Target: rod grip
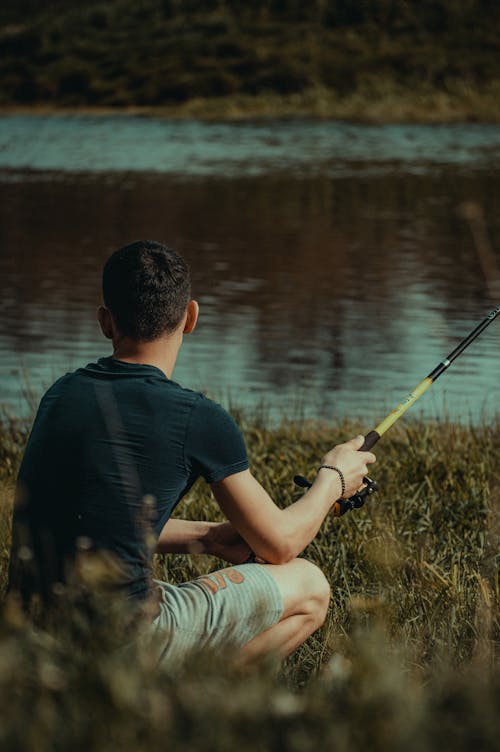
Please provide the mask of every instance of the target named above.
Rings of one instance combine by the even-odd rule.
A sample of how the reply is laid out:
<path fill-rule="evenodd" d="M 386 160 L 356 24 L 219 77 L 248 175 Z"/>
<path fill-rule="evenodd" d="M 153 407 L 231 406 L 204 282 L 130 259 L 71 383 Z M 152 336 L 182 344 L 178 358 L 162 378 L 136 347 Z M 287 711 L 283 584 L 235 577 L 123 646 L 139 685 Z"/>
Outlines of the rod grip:
<path fill-rule="evenodd" d="M 366 436 L 363 444 L 359 451 L 369 451 L 377 442 L 380 438 L 380 434 L 376 431 L 372 429 Z M 343 500 L 339 500 L 334 504 L 332 512 L 333 512 L 333 516 L 338 517 L 342 516 L 347 510 L 342 503 Z"/>
<path fill-rule="evenodd" d="M 366 436 L 363 444 L 359 451 L 369 451 L 377 442 L 380 438 L 380 434 L 376 431 L 372 429 Z"/>

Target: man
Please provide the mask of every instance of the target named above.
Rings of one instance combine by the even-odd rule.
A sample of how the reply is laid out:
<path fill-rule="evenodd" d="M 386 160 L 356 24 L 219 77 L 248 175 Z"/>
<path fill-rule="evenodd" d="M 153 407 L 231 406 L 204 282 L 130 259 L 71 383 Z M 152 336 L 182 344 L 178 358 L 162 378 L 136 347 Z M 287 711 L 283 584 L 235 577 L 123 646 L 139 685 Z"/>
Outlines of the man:
<path fill-rule="evenodd" d="M 103 335 L 112 341 L 114 354 L 60 378 L 43 396 L 18 475 L 9 589 L 19 592 L 26 603 L 36 596 L 46 603 L 71 583 L 81 550 L 108 555 L 116 586 L 136 603 L 150 600 L 155 593 L 159 611 L 151 623 L 152 632 L 161 637 L 161 660 L 172 666 L 191 650 L 228 644 L 241 648 L 243 659 L 248 660 L 273 652 L 287 656 L 324 622 L 331 590 L 322 572 L 308 560 L 296 558 L 315 536 L 335 501 L 353 494 L 360 486 L 375 455 L 359 451 L 364 439 L 360 436 L 327 452 L 312 486 L 300 500 L 286 509 L 278 508 L 250 471 L 244 440 L 233 419 L 218 404 L 171 381 L 182 338 L 195 330 L 199 304 L 191 299 L 188 267 L 180 256 L 163 245 L 143 240 L 116 251 L 108 260 L 103 271 L 103 304 L 97 314 Z M 151 580 L 153 551 L 164 553 L 208 553 L 222 558 L 234 566 L 178 586 Z M 171 516 L 178 503 L 200 475 L 208 482 L 227 521 L 220 524 L 180 520 Z"/>

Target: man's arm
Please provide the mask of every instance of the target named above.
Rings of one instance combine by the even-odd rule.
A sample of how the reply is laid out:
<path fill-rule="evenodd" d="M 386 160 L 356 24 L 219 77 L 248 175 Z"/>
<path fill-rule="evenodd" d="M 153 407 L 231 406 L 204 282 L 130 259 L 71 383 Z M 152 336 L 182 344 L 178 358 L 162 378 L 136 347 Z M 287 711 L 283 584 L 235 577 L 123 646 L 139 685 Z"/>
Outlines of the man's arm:
<path fill-rule="evenodd" d="M 157 544 L 156 553 L 206 554 L 218 557 L 235 564 L 244 562 L 252 552 L 249 547 L 229 522 L 220 523 L 203 521 L 193 521 L 171 518 L 162 529 Z"/>
<path fill-rule="evenodd" d="M 278 508 L 269 495 L 248 470 L 230 476 L 212 486 L 213 492 L 224 514 L 258 557 L 272 564 L 283 564 L 299 555 L 315 536 L 332 506 L 341 496 L 341 484 L 339 474 L 331 469 L 321 469 L 318 473 L 313 485 L 297 502 L 284 509 Z M 363 478 L 368 472 L 367 465 L 375 461 L 375 456 L 370 452 L 359 452 L 365 438 L 361 436 L 337 446 L 325 455 L 321 463 L 338 467 L 344 475 L 346 487 L 344 497 L 350 497 L 362 484 Z"/>

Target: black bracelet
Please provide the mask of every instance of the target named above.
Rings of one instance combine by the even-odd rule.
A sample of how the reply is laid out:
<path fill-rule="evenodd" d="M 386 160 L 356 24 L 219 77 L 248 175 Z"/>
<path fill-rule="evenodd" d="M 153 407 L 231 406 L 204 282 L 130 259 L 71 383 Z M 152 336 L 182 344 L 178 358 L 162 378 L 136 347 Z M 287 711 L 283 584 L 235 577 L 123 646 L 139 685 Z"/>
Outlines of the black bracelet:
<path fill-rule="evenodd" d="M 342 472 L 338 467 L 327 465 L 321 465 L 319 469 L 320 470 L 323 468 L 333 470 L 337 472 L 340 478 L 341 484 L 341 498 L 343 498 L 345 494 L 346 488 L 345 480 L 344 476 Z"/>

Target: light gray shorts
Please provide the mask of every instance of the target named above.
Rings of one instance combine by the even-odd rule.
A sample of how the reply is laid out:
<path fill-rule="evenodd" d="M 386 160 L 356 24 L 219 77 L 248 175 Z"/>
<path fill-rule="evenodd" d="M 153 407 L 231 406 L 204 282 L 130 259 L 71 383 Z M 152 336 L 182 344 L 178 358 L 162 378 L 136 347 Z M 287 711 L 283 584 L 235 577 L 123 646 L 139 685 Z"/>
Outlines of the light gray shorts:
<path fill-rule="evenodd" d="M 154 580 L 159 589 L 159 602 L 160 612 L 153 621 L 151 627 L 153 643 L 158 651 L 159 662 L 170 667 L 178 665 L 191 652 L 206 649 L 239 648 L 280 620 L 284 610 L 282 597 L 278 585 L 270 573 L 261 564 L 250 563 L 234 566 L 205 575 L 195 580 L 176 585 Z"/>

